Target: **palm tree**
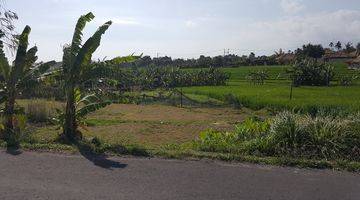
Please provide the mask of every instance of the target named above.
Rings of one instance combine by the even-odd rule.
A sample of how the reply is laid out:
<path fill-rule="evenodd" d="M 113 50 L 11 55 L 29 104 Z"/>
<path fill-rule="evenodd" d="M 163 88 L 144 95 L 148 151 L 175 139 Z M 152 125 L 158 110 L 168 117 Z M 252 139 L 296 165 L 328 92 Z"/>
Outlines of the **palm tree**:
<path fill-rule="evenodd" d="M 17 51 L 15 60 L 13 65 L 10 65 L 5 55 L 4 50 L 4 46 L 2 41 L 0 41 L 0 88 L 0 103 L 5 103 L 4 115 L 5 119 L 4 126 L 5 132 L 4 139 L 7 140 L 11 138 L 14 134 L 15 122 L 15 104 L 16 98 L 18 94 L 29 81 L 35 81 L 45 73 L 53 62 L 54 61 L 38 65 L 34 65 L 37 59 L 36 52 L 37 54 L 37 47 L 35 46 L 28 50 L 28 39 L 31 29 L 29 26 L 26 26 L 22 33 L 19 37 Z"/>
<path fill-rule="evenodd" d="M 342 44 L 339 40 L 335 45 L 335 47 L 339 52 L 342 48 Z"/>
<path fill-rule="evenodd" d="M 71 45 L 65 46 L 63 50 L 64 53 L 63 58 L 63 63 L 62 68 L 65 81 L 66 103 L 66 107 L 64 115 L 63 129 L 63 133 L 65 137 L 71 141 L 77 138 L 79 131 L 76 129 L 78 128 L 77 113 L 76 109 L 77 105 L 76 102 L 81 100 L 80 96 L 81 94 L 79 88 L 83 76 L 88 73 L 92 70 L 91 65 L 91 61 L 92 55 L 96 50 L 99 47 L 102 36 L 113 22 L 109 21 L 104 24 L 96 31 L 92 37 L 90 37 L 82 46 L 82 32 L 86 25 L 86 23 L 91 21 L 94 17 L 94 16 L 91 12 L 87 14 L 80 17 L 77 22 L 74 33 Z"/>

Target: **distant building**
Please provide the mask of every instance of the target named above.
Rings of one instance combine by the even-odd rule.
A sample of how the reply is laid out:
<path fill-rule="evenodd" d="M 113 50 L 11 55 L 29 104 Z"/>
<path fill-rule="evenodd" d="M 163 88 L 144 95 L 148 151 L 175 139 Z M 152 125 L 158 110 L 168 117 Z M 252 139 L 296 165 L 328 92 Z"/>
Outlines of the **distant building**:
<path fill-rule="evenodd" d="M 339 51 L 335 52 L 329 49 L 326 49 L 325 51 L 325 55 L 323 56 L 323 60 L 327 62 L 338 62 L 336 61 L 348 62 L 356 58 L 360 54 L 356 51 L 349 53 L 343 51 Z"/>
<path fill-rule="evenodd" d="M 295 54 L 291 53 L 283 53 L 279 55 L 278 55 L 276 59 L 276 61 L 280 64 L 291 64 L 295 61 L 296 57 Z"/>
<path fill-rule="evenodd" d="M 360 70 L 360 54 L 358 57 L 354 59 L 347 62 L 346 62 L 349 66 L 350 69 Z"/>

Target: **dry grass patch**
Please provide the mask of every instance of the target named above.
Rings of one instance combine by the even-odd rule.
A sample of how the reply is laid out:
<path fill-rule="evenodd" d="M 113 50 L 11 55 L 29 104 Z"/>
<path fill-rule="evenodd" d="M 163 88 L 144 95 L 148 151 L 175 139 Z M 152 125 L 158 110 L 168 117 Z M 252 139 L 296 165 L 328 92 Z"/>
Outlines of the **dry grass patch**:
<path fill-rule="evenodd" d="M 251 114 L 248 110 L 239 110 L 228 108 L 183 108 L 161 105 L 143 105 L 121 104 L 113 104 L 90 115 L 88 119 L 89 125 L 83 132 L 86 137 L 91 137 L 96 136 L 105 142 L 111 144 L 139 144 L 154 148 L 160 145 L 188 142 L 198 137 L 200 131 L 210 128 L 221 131 L 229 131 L 233 129 L 233 125 L 242 121 Z M 34 133 L 37 138 L 45 138 L 50 139 L 60 131 L 54 127 L 44 126 L 46 127 L 38 127 Z"/>

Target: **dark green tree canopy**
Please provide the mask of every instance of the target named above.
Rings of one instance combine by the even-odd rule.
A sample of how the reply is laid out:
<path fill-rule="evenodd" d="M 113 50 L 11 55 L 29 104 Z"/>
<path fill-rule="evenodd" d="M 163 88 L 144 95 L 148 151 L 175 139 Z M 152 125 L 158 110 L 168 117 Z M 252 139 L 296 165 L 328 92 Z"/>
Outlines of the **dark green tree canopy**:
<path fill-rule="evenodd" d="M 307 57 L 317 59 L 322 57 L 325 53 L 325 51 L 321 44 L 315 45 L 308 43 L 310 44 L 304 45 L 303 45 L 302 49 L 297 49 L 296 51 L 296 55 L 299 57 Z"/>

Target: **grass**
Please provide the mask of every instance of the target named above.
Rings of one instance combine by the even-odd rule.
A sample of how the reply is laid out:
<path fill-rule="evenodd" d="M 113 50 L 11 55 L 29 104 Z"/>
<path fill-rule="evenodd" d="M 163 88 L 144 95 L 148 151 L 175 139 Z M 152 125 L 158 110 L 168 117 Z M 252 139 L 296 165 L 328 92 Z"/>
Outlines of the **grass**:
<path fill-rule="evenodd" d="M 103 144 L 99 147 L 95 147 L 91 150 L 98 154 L 104 154 L 119 156 L 128 155 L 146 157 L 158 157 L 168 159 L 204 159 L 219 160 L 227 162 L 244 162 L 248 163 L 269 165 L 286 166 L 305 168 L 344 170 L 351 172 L 360 172 L 360 162 L 354 162 L 343 160 L 332 160 L 334 161 L 323 160 L 303 159 L 287 157 L 268 157 L 250 156 L 238 154 L 224 153 L 203 152 L 190 149 L 185 149 L 175 145 L 170 149 L 166 146 L 162 146 L 157 149 L 151 149 L 137 145 L 130 145 L 126 146 L 106 144 Z M 80 151 L 77 146 L 64 144 L 50 143 L 21 143 L 21 147 L 23 150 L 51 152 L 58 153 L 71 153 L 76 154 Z M 6 144 L 0 141 L 0 148 L 6 148 Z"/>
<path fill-rule="evenodd" d="M 207 96 L 222 101 L 226 101 L 226 96 L 230 94 L 237 98 L 241 105 L 253 109 L 269 108 L 278 110 L 289 109 L 301 110 L 305 112 L 313 112 L 314 110 L 325 109 L 330 109 L 347 111 L 351 112 L 360 110 L 360 85 L 358 84 L 351 86 L 338 86 L 336 82 L 333 82 L 331 87 L 318 87 L 306 86 L 293 88 L 293 95 L 290 101 L 290 82 L 284 79 L 284 72 L 287 67 L 285 66 L 247 66 L 249 67 L 230 68 L 226 68 L 223 70 L 231 74 L 229 82 L 226 86 L 213 86 L 191 87 L 183 88 L 184 93 L 187 94 Z M 259 70 L 264 69 L 269 72 L 270 77 L 264 85 L 255 85 L 251 84 L 245 80 L 245 76 L 252 70 Z M 335 66 L 337 77 L 344 75 L 355 74 L 359 74 L 359 72 L 348 70 L 344 64 L 338 63 Z"/>
<path fill-rule="evenodd" d="M 207 130 L 201 133 L 199 138 L 195 144 L 199 150 L 209 152 L 218 152 L 238 154 L 268 156 L 289 156 L 294 158 L 317 159 L 335 160 L 339 159 L 360 162 L 360 125 L 358 115 L 353 115 L 345 117 L 336 117 L 324 116 L 312 117 L 308 115 L 301 115 L 288 112 L 284 112 L 264 121 L 250 118 L 244 122 L 237 125 L 234 131 L 228 132 L 223 132 L 212 130 Z"/>

